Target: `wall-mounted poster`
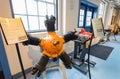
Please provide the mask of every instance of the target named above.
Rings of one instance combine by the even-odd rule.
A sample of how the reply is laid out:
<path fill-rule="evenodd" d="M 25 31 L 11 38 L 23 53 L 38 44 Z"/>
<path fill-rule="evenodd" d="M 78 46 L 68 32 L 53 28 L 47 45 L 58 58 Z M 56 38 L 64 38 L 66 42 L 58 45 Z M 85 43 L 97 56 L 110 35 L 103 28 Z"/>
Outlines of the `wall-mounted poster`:
<path fill-rule="evenodd" d="M 2 28 L 3 34 L 8 45 L 9 44 L 13 44 L 21 42 L 28 40 L 26 32 L 23 24 L 21 18 L 4 18 L 0 17 L 0 25 Z"/>
<path fill-rule="evenodd" d="M 95 38 L 96 37 L 101 38 L 99 39 L 104 39 L 104 31 L 103 27 L 102 18 L 94 18 L 96 19 L 92 19 L 92 25 Z"/>

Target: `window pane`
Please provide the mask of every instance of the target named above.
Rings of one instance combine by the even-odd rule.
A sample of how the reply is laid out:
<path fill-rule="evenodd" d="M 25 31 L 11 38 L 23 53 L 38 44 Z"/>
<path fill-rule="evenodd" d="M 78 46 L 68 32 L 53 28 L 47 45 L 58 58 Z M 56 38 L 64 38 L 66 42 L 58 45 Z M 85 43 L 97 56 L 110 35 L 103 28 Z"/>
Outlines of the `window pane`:
<path fill-rule="evenodd" d="M 42 30 L 46 30 L 45 23 L 44 25 L 45 17 L 39 17 L 40 23 L 40 29 Z"/>
<path fill-rule="evenodd" d="M 26 14 L 26 13 L 25 0 L 12 0 L 12 4 L 14 4 L 11 6 L 15 7 L 13 9 L 14 13 L 19 14 Z"/>
<path fill-rule="evenodd" d="M 44 18 L 47 14 L 48 16 L 53 15 L 56 17 L 57 17 L 56 15 L 57 11 L 56 13 L 57 9 L 55 8 L 57 8 L 56 4 L 56 0 L 11 0 L 11 1 L 13 5 L 12 4 L 13 13 L 15 17 L 21 17 L 23 19 L 23 23 L 25 27 L 26 30 L 30 32 L 38 31 L 42 30 L 46 30 L 45 25 L 44 27 L 44 22 L 45 18 Z M 57 28 L 57 26 L 55 25 L 56 27 L 54 28 Z"/>
<path fill-rule="evenodd" d="M 38 21 L 38 17 L 32 16 L 30 16 L 28 17 L 29 21 L 30 30 L 38 30 L 39 28 Z"/>
<path fill-rule="evenodd" d="M 53 3 L 53 0 L 46 0 L 46 2 L 50 2 Z"/>
<path fill-rule="evenodd" d="M 84 10 L 82 10 L 82 15 L 84 15 Z"/>
<path fill-rule="evenodd" d="M 87 11 L 87 16 L 92 16 L 92 12 L 91 11 Z"/>
<path fill-rule="evenodd" d="M 37 15 L 37 5 L 36 1 L 32 0 L 26 0 L 27 4 L 27 10 L 29 15 Z"/>
<path fill-rule="evenodd" d="M 45 0 L 35 0 L 38 1 L 47 1 Z"/>
<path fill-rule="evenodd" d="M 100 3 L 99 9 L 102 9 L 102 4 Z"/>
<path fill-rule="evenodd" d="M 50 15 L 54 15 L 54 6 L 55 5 L 47 4 L 48 12 L 49 17 Z"/>
<path fill-rule="evenodd" d="M 82 20 L 82 16 L 78 17 L 81 19 L 79 20 Z"/>
<path fill-rule="evenodd" d="M 86 26 L 90 26 L 91 24 L 90 25 L 91 21 L 91 17 L 87 17 L 86 24 Z"/>
<path fill-rule="evenodd" d="M 100 5 L 99 10 L 98 17 L 102 17 L 105 18 L 103 17 L 104 13 L 105 3 L 101 2 Z"/>
<path fill-rule="evenodd" d="M 82 17 L 82 22 L 84 20 L 84 16 L 80 16 Z"/>
<path fill-rule="evenodd" d="M 87 20 L 85 21 L 90 21 L 91 19 L 91 17 L 87 17 Z"/>
<path fill-rule="evenodd" d="M 84 16 L 80 16 L 80 20 L 83 21 L 84 20 Z"/>
<path fill-rule="evenodd" d="M 27 17 L 25 16 L 15 15 L 15 18 L 20 17 L 22 20 L 23 24 L 25 28 L 25 30 L 28 30 L 28 24 Z"/>
<path fill-rule="evenodd" d="M 80 11 L 80 15 L 84 15 L 84 10 L 81 9 Z"/>
<path fill-rule="evenodd" d="M 39 2 L 38 1 L 38 5 L 39 15 L 43 16 L 47 15 L 46 9 L 47 11 L 46 4 L 47 3 Z"/>
<path fill-rule="evenodd" d="M 79 22 L 79 26 L 83 26 L 83 22 Z"/>
<path fill-rule="evenodd" d="M 86 26 L 90 26 L 91 24 L 91 22 L 86 22 Z"/>
<path fill-rule="evenodd" d="M 84 15 L 84 10 L 82 10 L 82 15 Z"/>

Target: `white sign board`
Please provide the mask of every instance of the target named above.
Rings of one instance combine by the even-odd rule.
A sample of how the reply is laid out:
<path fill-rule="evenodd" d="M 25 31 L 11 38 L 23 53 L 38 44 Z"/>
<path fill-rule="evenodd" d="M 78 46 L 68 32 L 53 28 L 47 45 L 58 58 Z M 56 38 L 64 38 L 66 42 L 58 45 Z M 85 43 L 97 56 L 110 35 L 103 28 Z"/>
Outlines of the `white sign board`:
<path fill-rule="evenodd" d="M 102 18 L 94 18 L 96 19 L 92 19 L 92 26 L 93 28 L 94 36 L 99 38 L 102 39 L 104 38 L 104 31 L 103 27 Z"/>
<path fill-rule="evenodd" d="M 8 45 L 9 44 L 13 44 L 21 42 L 28 40 L 26 32 L 22 22 L 21 18 L 4 18 L 0 17 L 0 24 L 2 28 L 3 34 Z"/>

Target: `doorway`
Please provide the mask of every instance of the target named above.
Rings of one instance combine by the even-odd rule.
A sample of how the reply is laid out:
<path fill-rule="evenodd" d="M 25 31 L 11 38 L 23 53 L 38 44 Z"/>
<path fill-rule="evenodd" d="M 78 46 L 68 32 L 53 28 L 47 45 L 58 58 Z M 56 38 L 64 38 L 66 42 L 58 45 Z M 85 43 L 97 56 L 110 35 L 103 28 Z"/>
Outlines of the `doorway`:
<path fill-rule="evenodd" d="M 92 32 L 91 18 L 92 19 L 96 17 L 98 7 L 95 5 L 89 2 L 84 0 L 80 0 L 79 13 L 78 26 L 78 28 L 85 28 L 86 30 L 87 31 Z"/>

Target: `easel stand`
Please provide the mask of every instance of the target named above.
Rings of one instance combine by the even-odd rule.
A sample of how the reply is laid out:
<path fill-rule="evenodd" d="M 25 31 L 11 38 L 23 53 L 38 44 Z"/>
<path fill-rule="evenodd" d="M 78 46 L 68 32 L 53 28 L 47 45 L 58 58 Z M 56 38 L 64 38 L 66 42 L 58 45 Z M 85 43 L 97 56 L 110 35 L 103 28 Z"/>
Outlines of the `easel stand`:
<path fill-rule="evenodd" d="M 21 68 L 24 79 L 26 79 L 24 68 L 21 57 L 19 47 L 17 42 L 16 44 L 15 44 L 18 56 Z"/>
<path fill-rule="evenodd" d="M 85 74 L 87 74 L 88 70 L 88 61 L 89 60 L 85 59 L 85 57 L 87 53 L 86 44 L 84 43 L 82 43 L 78 41 L 74 41 L 74 57 L 72 59 L 73 67 L 74 67 L 80 71 Z M 94 67 L 96 63 L 92 61 L 90 61 L 89 64 L 93 67 Z"/>
<path fill-rule="evenodd" d="M 5 39 L 6 43 L 6 44 L 10 45 L 8 44 L 15 44 L 18 56 L 20 64 L 24 79 L 26 79 L 26 78 L 23 65 L 22 62 L 21 55 L 20 57 L 20 52 L 19 48 L 18 43 L 21 42 L 28 40 L 26 31 L 25 30 L 23 23 L 21 18 L 4 18 L 0 17 L 0 27 L 2 27 L 1 30 L 2 28 L 3 35 Z"/>

